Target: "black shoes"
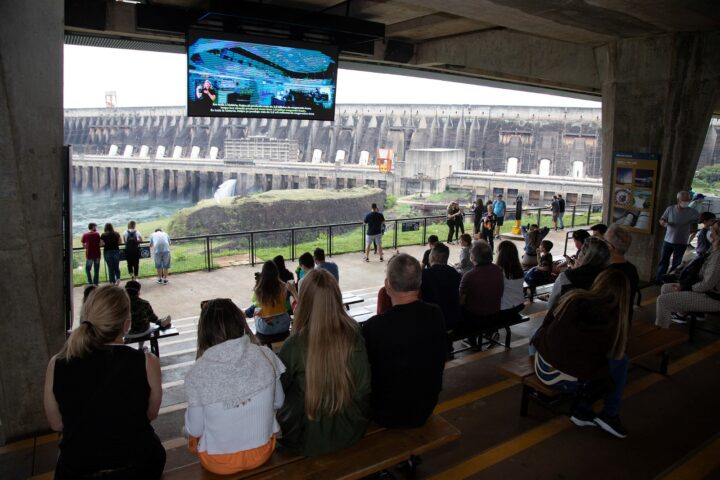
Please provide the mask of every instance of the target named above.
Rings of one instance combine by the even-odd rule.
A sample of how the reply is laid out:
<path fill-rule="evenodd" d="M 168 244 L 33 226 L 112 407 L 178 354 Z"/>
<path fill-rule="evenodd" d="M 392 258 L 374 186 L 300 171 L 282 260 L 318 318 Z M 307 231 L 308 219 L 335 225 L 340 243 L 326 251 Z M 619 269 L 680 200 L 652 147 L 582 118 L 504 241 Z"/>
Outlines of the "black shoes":
<path fill-rule="evenodd" d="M 612 417 L 602 413 L 595 418 L 595 423 L 601 428 L 605 431 L 618 438 L 627 438 L 628 433 L 622 424 L 618 415 Z"/>

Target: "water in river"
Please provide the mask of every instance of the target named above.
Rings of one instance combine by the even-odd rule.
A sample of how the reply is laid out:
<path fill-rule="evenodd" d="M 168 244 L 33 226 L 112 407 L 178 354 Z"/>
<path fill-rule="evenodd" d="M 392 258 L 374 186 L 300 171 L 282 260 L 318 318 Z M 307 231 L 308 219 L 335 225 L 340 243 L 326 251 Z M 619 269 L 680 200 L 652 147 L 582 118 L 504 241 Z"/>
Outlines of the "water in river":
<path fill-rule="evenodd" d="M 150 221 L 160 218 L 172 216 L 177 210 L 191 206 L 193 203 L 189 201 L 175 201 L 159 199 L 151 199 L 140 197 L 130 198 L 125 194 L 110 195 L 109 193 L 81 193 L 73 192 L 72 216 L 73 226 L 73 234 L 77 235 L 87 230 L 88 223 L 93 222 L 98 223 L 98 230 L 102 231 L 104 223 L 111 222 L 117 231 L 124 231 L 129 220 L 134 220 L 139 223 Z"/>

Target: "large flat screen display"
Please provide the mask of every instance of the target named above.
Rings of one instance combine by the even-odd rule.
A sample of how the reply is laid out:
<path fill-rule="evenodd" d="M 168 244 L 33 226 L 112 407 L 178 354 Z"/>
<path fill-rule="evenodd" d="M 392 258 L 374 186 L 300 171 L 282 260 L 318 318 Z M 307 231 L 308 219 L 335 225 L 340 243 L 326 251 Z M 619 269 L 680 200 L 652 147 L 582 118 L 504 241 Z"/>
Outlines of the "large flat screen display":
<path fill-rule="evenodd" d="M 197 30 L 189 30 L 188 35 L 188 106 L 187 111 L 189 116 L 213 117 L 242 117 L 287 118 L 319 120 L 333 120 L 335 107 L 338 47 L 313 44 L 289 42 L 278 40 L 259 41 L 253 38 L 223 33 Z"/>

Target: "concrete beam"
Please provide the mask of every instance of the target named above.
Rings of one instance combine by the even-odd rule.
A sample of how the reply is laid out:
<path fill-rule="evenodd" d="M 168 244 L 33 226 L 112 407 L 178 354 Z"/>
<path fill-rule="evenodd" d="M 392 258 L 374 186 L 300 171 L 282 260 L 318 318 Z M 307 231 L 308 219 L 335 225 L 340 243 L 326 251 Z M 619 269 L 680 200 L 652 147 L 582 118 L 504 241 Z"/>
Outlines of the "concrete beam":
<path fill-rule="evenodd" d="M 416 65 L 445 69 L 462 74 L 571 91 L 598 94 L 600 90 L 600 85 L 595 58 L 595 53 L 593 47 L 534 36 L 506 30 L 490 30 L 476 33 L 420 43 L 416 47 Z"/>

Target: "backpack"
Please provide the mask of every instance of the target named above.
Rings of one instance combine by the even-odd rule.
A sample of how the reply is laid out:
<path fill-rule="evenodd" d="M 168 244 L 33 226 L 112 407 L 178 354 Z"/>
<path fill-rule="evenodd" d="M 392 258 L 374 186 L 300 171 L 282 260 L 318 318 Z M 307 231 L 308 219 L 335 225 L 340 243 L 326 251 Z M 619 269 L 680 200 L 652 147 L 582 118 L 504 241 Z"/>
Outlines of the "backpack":
<path fill-rule="evenodd" d="M 139 243 L 137 237 L 137 231 L 128 231 L 126 242 L 126 248 L 125 246 L 126 253 L 129 252 L 134 253 L 139 251 Z"/>
<path fill-rule="evenodd" d="M 692 290 L 692 286 L 696 283 L 700 281 L 700 271 L 707 257 L 704 255 L 702 256 L 698 256 L 690 261 L 679 273 L 678 280 L 682 291 L 688 291 Z"/>

